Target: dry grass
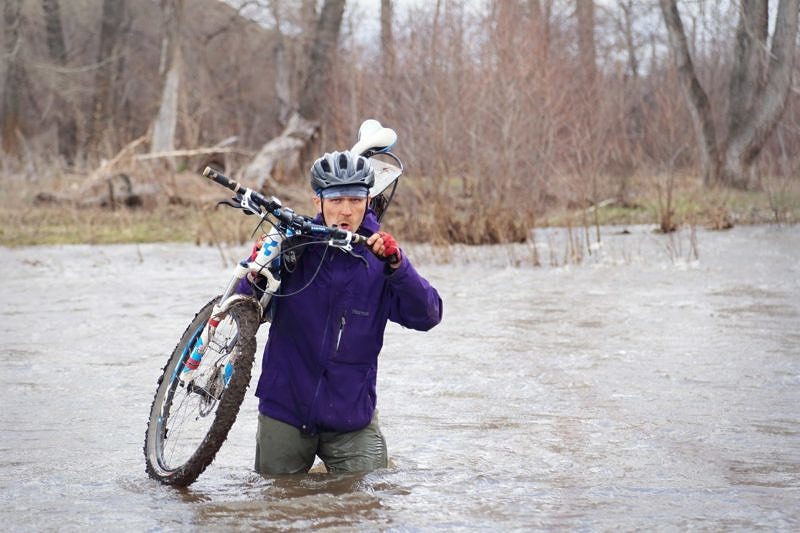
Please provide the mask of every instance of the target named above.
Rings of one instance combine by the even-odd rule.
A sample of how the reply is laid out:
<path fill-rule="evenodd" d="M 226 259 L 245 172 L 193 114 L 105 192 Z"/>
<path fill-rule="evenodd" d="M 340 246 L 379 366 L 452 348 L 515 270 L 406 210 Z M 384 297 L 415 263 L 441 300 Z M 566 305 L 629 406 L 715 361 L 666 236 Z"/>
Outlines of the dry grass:
<path fill-rule="evenodd" d="M 800 222 L 800 183 L 796 180 L 777 179 L 765 180 L 763 190 L 749 191 L 721 188 L 705 188 L 696 179 L 688 176 L 677 176 L 673 182 L 669 202 L 666 201 L 666 191 L 661 177 L 645 176 L 637 179 L 633 186 L 634 191 L 624 206 L 612 197 L 597 210 L 599 225 L 653 224 L 665 227 L 696 226 L 719 230 L 726 229 L 738 224 L 753 224 L 778 223 L 795 224 Z M 558 206 L 548 211 L 547 216 L 539 221 L 539 226 L 576 226 L 594 223 L 594 207 L 590 205 L 587 209 L 593 216 L 584 216 L 586 211 L 579 209 L 569 209 L 565 206 Z"/>
<path fill-rule="evenodd" d="M 166 206 L 147 211 L 126 209 L 111 211 L 94 208 L 84 209 L 69 206 L 65 207 L 28 207 L 21 209 L 5 207 L 0 208 L 0 245 L 7 246 L 86 243 L 91 244 L 103 244 L 180 241 L 202 243 L 214 243 L 218 240 L 241 243 L 249 238 L 249 231 L 244 217 L 233 217 L 214 210 L 197 210 L 184 206 Z M 213 232 L 209 231 L 209 227 L 215 228 Z"/>
<path fill-rule="evenodd" d="M 37 204 L 34 199 L 42 190 L 67 192 L 76 188 L 81 176 L 55 174 L 51 180 L 28 181 L 0 178 L 0 246 L 11 246 L 84 243 L 97 244 L 180 241 L 202 244 L 241 243 L 249 240 L 257 220 L 229 209 L 215 208 L 215 201 L 226 198 L 226 191 L 193 174 L 169 176 L 167 189 L 180 191 L 193 200 L 176 202 L 174 193 L 148 209 L 120 209 L 82 208 L 69 204 Z M 574 242 L 591 242 L 592 224 L 659 224 L 664 206 L 652 181 L 640 179 L 626 206 L 606 199 L 597 210 L 589 201 L 569 209 L 567 200 L 551 199 L 550 205 L 533 204 L 524 198 L 497 200 L 463 196 L 460 192 L 421 189 L 418 182 L 403 186 L 385 220 L 385 226 L 405 242 L 481 244 L 522 243 L 530 240 L 533 226 L 559 226 L 574 229 Z M 672 223 L 676 226 L 694 226 L 721 229 L 737 224 L 800 222 L 800 183 L 786 180 L 767 180 L 763 191 L 747 192 L 724 189 L 707 189 L 686 177 L 675 180 L 670 206 Z M 310 202 L 303 202 L 301 193 L 295 191 L 282 199 L 299 212 L 310 212 Z M 533 263 L 555 261 L 549 257 L 533 257 Z M 585 247 L 576 244 L 570 253 L 577 254 Z"/>

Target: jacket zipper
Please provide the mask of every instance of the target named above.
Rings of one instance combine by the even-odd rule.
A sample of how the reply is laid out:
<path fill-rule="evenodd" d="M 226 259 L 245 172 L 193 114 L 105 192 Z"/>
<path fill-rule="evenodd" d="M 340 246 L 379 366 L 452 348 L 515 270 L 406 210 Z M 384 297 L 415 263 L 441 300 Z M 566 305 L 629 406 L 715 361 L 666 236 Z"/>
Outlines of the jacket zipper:
<path fill-rule="evenodd" d="M 323 380 L 326 374 L 324 368 L 319 378 L 309 410 L 306 423 L 301 428 L 301 432 L 310 434 L 314 434 L 315 431 L 312 426 L 311 419 L 312 421 L 313 409 L 317 400 Z M 345 312 L 340 318 L 340 324 L 336 344 L 335 351 L 338 352 L 339 347 L 344 327 L 346 323 Z"/>
<path fill-rule="evenodd" d="M 340 326 L 337 338 L 335 352 L 338 353 L 339 348 L 343 331 L 344 328 L 346 323 L 345 314 L 343 313 L 340 319 Z"/>
<path fill-rule="evenodd" d="M 327 372 L 323 369 L 318 379 L 313 398 L 311 403 L 309 407 L 308 414 L 306 418 L 306 423 L 301 426 L 301 431 L 302 433 L 311 435 L 316 434 L 316 428 L 312 425 L 312 421 L 313 411 L 321 388 L 322 382 Z"/>

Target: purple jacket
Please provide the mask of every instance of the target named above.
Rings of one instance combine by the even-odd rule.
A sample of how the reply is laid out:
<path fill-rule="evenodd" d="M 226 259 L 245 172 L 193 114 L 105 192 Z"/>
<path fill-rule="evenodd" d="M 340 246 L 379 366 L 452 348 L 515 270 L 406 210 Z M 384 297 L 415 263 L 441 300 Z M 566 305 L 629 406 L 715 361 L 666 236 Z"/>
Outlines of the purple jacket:
<path fill-rule="evenodd" d="M 388 319 L 412 329 L 426 331 L 439 324 L 442 314 L 442 302 L 436 290 L 420 276 L 405 257 L 400 267 L 393 272 L 364 246 L 354 246 L 354 252 L 365 258 L 368 264 L 342 251 L 321 245 L 309 245 L 294 271 L 283 276 L 280 293 L 289 294 L 300 290 L 313 278 L 312 283 L 298 294 L 272 298 L 272 321 L 262 363 L 262 370 L 256 391 L 260 413 L 290 424 L 309 434 L 327 431 L 347 432 L 364 428 L 371 421 L 376 405 L 376 381 L 378 360 Z M 369 235 L 380 229 L 375 214 L 369 210 L 361 227 Z"/>

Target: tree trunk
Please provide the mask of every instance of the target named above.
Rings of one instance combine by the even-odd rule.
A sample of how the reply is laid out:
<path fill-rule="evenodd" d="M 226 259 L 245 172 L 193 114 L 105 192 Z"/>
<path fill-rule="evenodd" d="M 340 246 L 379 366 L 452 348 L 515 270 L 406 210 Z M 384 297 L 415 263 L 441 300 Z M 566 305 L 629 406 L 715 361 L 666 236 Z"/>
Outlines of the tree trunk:
<path fill-rule="evenodd" d="M 6 44 L 5 50 L 6 66 L 2 105 L 0 116 L 2 116 L 2 148 L 5 153 L 11 155 L 18 155 L 19 151 L 20 115 L 20 100 L 22 89 L 22 63 L 20 55 L 21 42 L 20 31 L 21 15 L 20 17 L 21 0 L 5 0 L 3 11 L 4 29 Z"/>
<path fill-rule="evenodd" d="M 60 67 L 65 67 L 67 59 L 66 47 L 60 12 L 60 6 L 58 0 L 42 0 L 42 6 L 45 18 L 46 39 L 50 58 L 54 64 Z M 58 152 L 70 166 L 73 163 L 77 149 L 77 128 L 75 119 L 68 109 L 68 105 L 63 96 L 58 94 L 60 111 L 57 118 Z"/>
<path fill-rule="evenodd" d="M 743 0 L 740 9 L 740 19 L 737 30 L 734 64 L 729 87 L 730 99 L 726 132 L 722 144 L 718 146 L 708 98 L 697 78 L 689 53 L 685 35 L 675 0 L 659 0 L 668 32 L 670 47 L 676 63 L 700 144 L 702 169 L 705 183 L 712 184 L 718 181 L 739 188 L 748 188 L 753 163 L 783 114 L 791 87 L 798 26 L 798 15 L 800 0 L 780 0 L 768 63 L 765 70 L 764 63 L 767 34 L 767 0 Z"/>
<path fill-rule="evenodd" d="M 576 12 L 578 27 L 578 44 L 580 61 L 582 72 L 582 77 L 586 85 L 585 89 L 591 89 L 594 84 L 597 77 L 596 56 L 596 51 L 594 33 L 594 0 L 576 0 Z"/>
<path fill-rule="evenodd" d="M 281 27 L 283 18 L 281 4 L 280 0 L 273 0 L 270 4 L 272 14 L 276 24 L 276 32 L 275 43 L 273 47 L 273 57 L 275 64 L 274 84 L 276 96 L 277 120 L 280 125 L 285 127 L 291 115 L 294 111 L 293 106 L 294 100 L 292 96 L 291 85 L 291 72 L 287 56 L 286 38 Z"/>
<path fill-rule="evenodd" d="M 639 62 L 636 54 L 637 50 L 633 31 L 634 17 L 633 8 L 634 10 L 633 0 L 619 0 L 618 5 L 622 11 L 623 17 L 619 24 L 619 29 L 624 39 L 628 62 L 631 78 L 634 82 L 638 82 L 640 77 L 639 72 Z"/>
<path fill-rule="evenodd" d="M 177 126 L 178 96 L 180 84 L 181 59 L 180 44 L 180 34 L 183 0 L 164 0 L 161 5 L 164 12 L 165 28 L 162 46 L 162 64 L 159 72 L 164 78 L 164 82 L 159 110 L 153 125 L 151 152 L 172 152 L 175 147 L 174 139 Z"/>
<path fill-rule="evenodd" d="M 431 34 L 430 63 L 431 67 L 436 67 L 438 64 L 438 56 L 439 28 L 440 22 L 441 0 L 436 0 Z"/>
<path fill-rule="evenodd" d="M 542 67 L 543 68 L 550 54 L 550 44 L 552 4 L 553 0 L 528 0 L 528 5 L 532 30 L 537 50 L 539 51 L 538 55 L 541 59 Z"/>
<path fill-rule="evenodd" d="M 344 8 L 345 0 L 325 0 L 322 10 L 315 25 L 313 43 L 309 51 L 308 64 L 305 80 L 299 99 L 298 111 L 291 114 L 281 135 L 265 144 L 256 156 L 241 174 L 241 180 L 255 184 L 257 188 L 263 189 L 268 185 L 274 186 L 286 176 L 306 174 L 303 168 L 309 147 L 317 136 L 320 122 L 323 116 L 324 93 L 330 82 L 331 65 L 336 52 Z M 302 5 L 304 16 L 314 12 L 313 2 L 304 0 Z"/>
<path fill-rule="evenodd" d="M 309 69 L 300 99 L 299 112 L 302 117 L 308 120 L 320 120 L 322 113 L 324 90 L 330 82 L 331 63 L 336 51 L 344 8 L 345 0 L 325 0 L 316 28 L 313 45 L 311 51 Z"/>
<path fill-rule="evenodd" d="M 675 0 L 659 0 L 668 34 L 670 50 L 677 68 L 682 87 L 699 143 L 701 168 L 704 184 L 710 185 L 716 182 L 719 174 L 720 161 L 715 128 L 713 123 L 710 103 L 707 95 L 697 78 L 692 60 L 689 51 L 686 37 Z"/>
<path fill-rule="evenodd" d="M 301 167 L 303 152 L 315 135 L 319 126 L 318 122 L 306 120 L 297 113 L 293 113 L 281 135 L 271 140 L 261 148 L 259 152 L 247 167 L 241 172 L 240 179 L 257 190 L 270 190 L 274 194 L 279 183 L 283 181 L 284 176 L 295 175 L 301 171 Z"/>
<path fill-rule="evenodd" d="M 755 87 L 746 87 L 745 91 L 755 91 L 754 100 L 749 112 L 743 118 L 736 128 L 730 131 L 723 162 L 722 177 L 726 183 L 741 188 L 750 187 L 750 171 L 753 163 L 778 123 L 786 106 L 792 83 L 798 26 L 798 12 L 800 8 L 800 0 L 781 0 L 779 3 L 765 83 Z"/>
<path fill-rule="evenodd" d="M 310 71 L 310 60 L 315 38 L 317 25 L 319 17 L 317 10 L 317 0 L 301 0 L 298 26 L 300 27 L 302 32 L 298 39 L 293 39 L 299 43 L 300 47 L 299 51 L 296 49 L 293 50 L 294 62 L 294 76 L 293 80 L 297 80 L 297 88 L 294 89 L 294 96 L 292 100 L 293 107 L 296 109 L 299 102 L 296 94 L 301 90 Z M 291 3 L 296 6 L 298 0 L 295 0 Z M 282 0 L 271 0 L 274 2 L 278 2 Z"/>
<path fill-rule="evenodd" d="M 768 0 L 742 0 L 739 9 L 739 20 L 736 33 L 732 72 L 729 86 L 728 133 L 737 132 L 744 124 L 753 107 L 756 94 L 762 89 L 766 71 L 767 60 L 768 14 Z"/>
<path fill-rule="evenodd" d="M 393 77 L 395 70 L 395 55 L 393 33 L 392 27 L 393 23 L 393 7 L 392 0 L 381 0 L 381 9 L 380 16 L 381 30 L 380 34 L 381 44 L 381 50 L 383 62 L 383 71 L 389 85 L 391 87 Z"/>
<path fill-rule="evenodd" d="M 104 140 L 100 138 L 102 132 L 107 130 L 110 126 L 111 118 L 111 106 L 110 97 L 112 93 L 112 82 L 118 49 L 117 45 L 125 10 L 126 0 L 103 0 L 101 32 L 97 56 L 97 70 L 95 75 L 93 108 L 89 123 L 89 130 L 87 134 L 87 143 L 90 148 L 96 147 Z"/>

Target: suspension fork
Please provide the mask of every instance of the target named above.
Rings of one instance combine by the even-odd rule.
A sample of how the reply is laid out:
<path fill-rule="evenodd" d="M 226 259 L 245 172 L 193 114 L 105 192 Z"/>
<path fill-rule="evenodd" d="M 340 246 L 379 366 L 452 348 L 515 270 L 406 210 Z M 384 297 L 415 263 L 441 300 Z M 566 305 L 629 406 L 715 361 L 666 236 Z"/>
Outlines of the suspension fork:
<path fill-rule="evenodd" d="M 219 324 L 225 317 L 229 308 L 237 302 L 251 297 L 235 293 L 237 286 L 250 270 L 249 262 L 241 261 L 237 266 L 232 277 L 218 302 L 213 305 L 211 314 L 198 339 L 190 355 L 186 360 L 180 378 L 183 383 L 188 384 L 192 379 L 214 335 Z M 264 312 L 259 302 L 259 315 Z"/>
<path fill-rule="evenodd" d="M 233 275 L 221 297 L 217 303 L 213 306 L 211 315 L 207 324 L 201 336 L 202 345 L 199 352 L 202 356 L 208 346 L 208 342 L 213 336 L 219 323 L 224 317 L 227 310 L 234 302 L 240 299 L 232 297 L 240 281 L 244 279 L 249 270 L 248 264 L 245 260 L 238 263 Z"/>

